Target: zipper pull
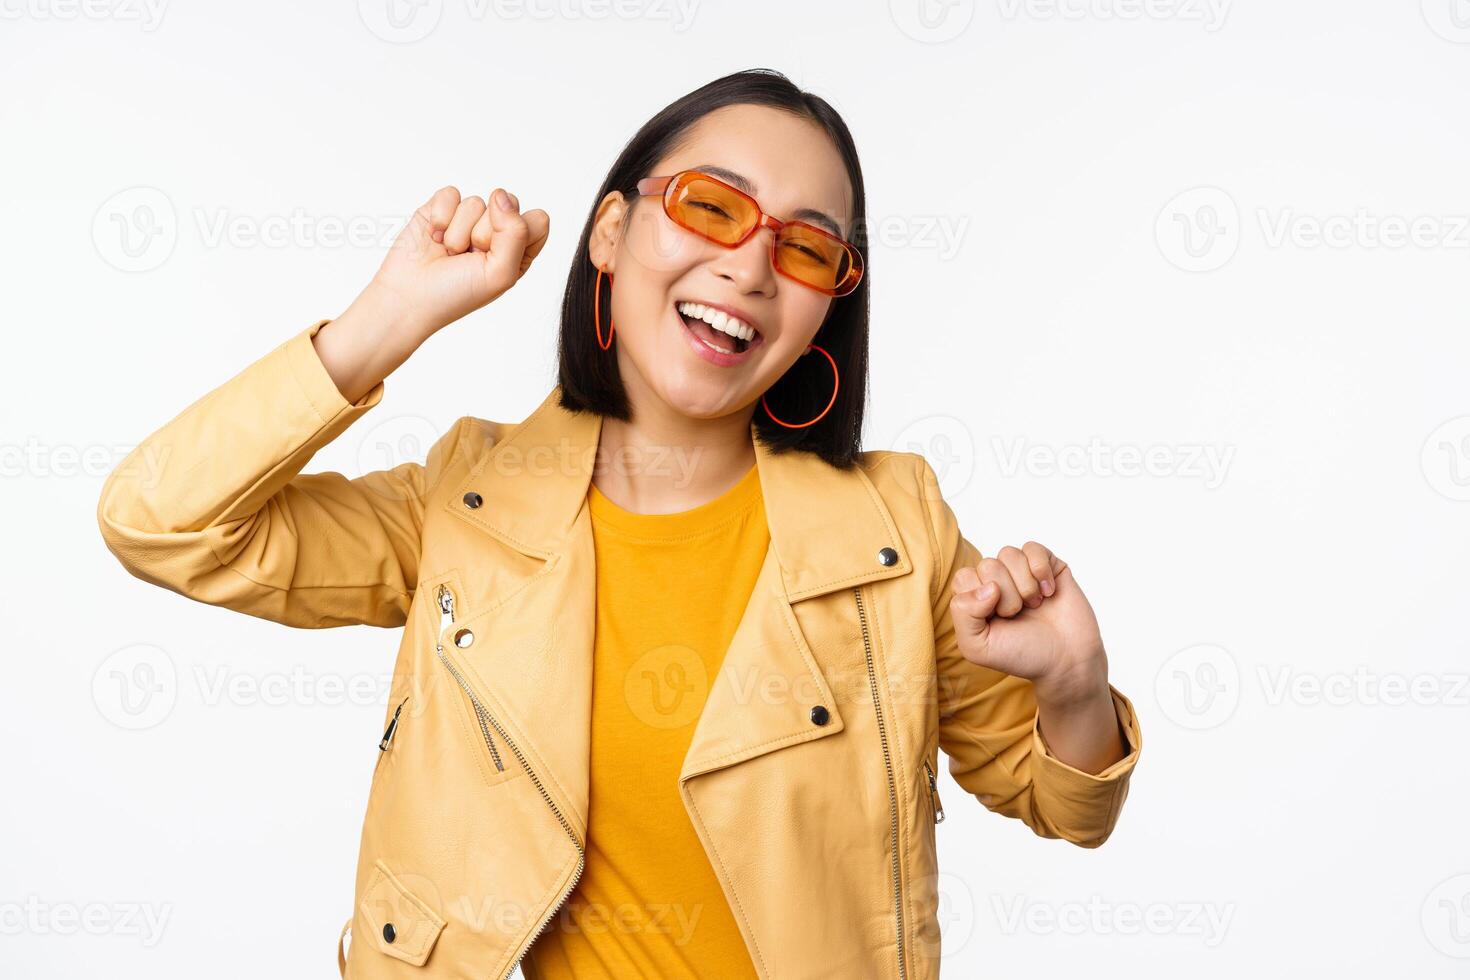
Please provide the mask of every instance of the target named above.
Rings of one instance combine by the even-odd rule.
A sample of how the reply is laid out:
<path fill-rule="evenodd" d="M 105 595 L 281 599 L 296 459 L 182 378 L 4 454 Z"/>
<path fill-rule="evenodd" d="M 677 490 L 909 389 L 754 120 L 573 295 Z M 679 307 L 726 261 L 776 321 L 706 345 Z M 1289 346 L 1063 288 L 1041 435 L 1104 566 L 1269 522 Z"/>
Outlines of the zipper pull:
<path fill-rule="evenodd" d="M 384 733 L 379 746 L 381 751 L 387 751 L 388 747 L 395 733 L 399 718 L 403 705 L 407 700 L 406 696 L 397 707 Z"/>
<path fill-rule="evenodd" d="M 934 822 L 938 824 L 943 822 L 945 818 L 944 812 L 937 788 L 937 778 L 936 774 L 925 758 L 924 765 L 928 780 L 934 812 Z"/>

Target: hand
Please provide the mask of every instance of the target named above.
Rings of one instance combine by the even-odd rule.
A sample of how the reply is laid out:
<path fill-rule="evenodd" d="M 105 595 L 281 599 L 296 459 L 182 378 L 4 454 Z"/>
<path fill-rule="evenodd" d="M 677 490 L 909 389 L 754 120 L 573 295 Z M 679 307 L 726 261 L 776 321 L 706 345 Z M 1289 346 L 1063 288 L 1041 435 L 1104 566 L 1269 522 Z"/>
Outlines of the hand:
<path fill-rule="evenodd" d="M 413 214 L 358 303 L 372 306 L 383 321 L 400 326 L 416 342 L 499 297 L 521 278 L 545 245 L 549 231 L 549 215 L 538 209 L 521 214 L 518 197 L 500 189 L 490 195 L 490 203 L 476 196 L 461 199 L 458 189 L 452 186 L 441 188 Z M 496 201 L 503 194 L 510 207 L 504 210 Z"/>
<path fill-rule="evenodd" d="M 982 558 L 978 566 L 962 568 L 955 573 L 950 607 L 960 651 L 971 662 L 1033 681 L 1038 700 L 1057 705 L 1094 696 L 1106 683 L 1106 659 L 1095 614 L 1067 564 L 1042 545 L 1031 540 L 1019 549 L 1008 545 L 994 558 Z"/>

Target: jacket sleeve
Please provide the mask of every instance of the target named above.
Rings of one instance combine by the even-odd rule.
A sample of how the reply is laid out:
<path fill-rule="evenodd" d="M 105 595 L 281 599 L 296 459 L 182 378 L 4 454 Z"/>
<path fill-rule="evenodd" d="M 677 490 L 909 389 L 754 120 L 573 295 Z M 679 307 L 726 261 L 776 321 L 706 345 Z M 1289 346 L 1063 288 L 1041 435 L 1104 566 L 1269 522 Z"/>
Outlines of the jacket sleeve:
<path fill-rule="evenodd" d="M 460 425 L 436 441 L 424 464 L 409 462 L 352 479 L 334 472 L 299 475 L 311 456 L 382 400 L 382 381 L 354 404 L 345 401 L 317 354 L 311 339 L 327 321 L 323 319 L 298 333 L 201 398 L 135 447 L 105 480 L 97 506 L 97 520 L 106 546 L 132 575 L 191 598 L 296 627 L 316 628 L 360 623 L 388 627 L 405 624 L 417 576 L 424 497 L 452 456 Z"/>
<path fill-rule="evenodd" d="M 1086 773 L 1055 758 L 1041 735 L 1033 686 L 1029 680 L 969 662 L 959 651 L 949 605 L 953 592 L 953 578 L 960 568 L 976 566 L 982 555 L 960 532 L 955 515 L 943 499 L 932 467 L 921 457 L 920 484 L 929 517 L 937 565 L 935 579 L 939 586 L 933 600 L 939 710 L 939 743 L 950 759 L 950 772 L 960 786 L 980 800 L 988 809 L 1023 821 L 1037 836 L 1062 839 L 1090 849 L 1101 845 L 1112 832 L 1127 794 L 1130 775 L 1138 760 L 1142 744 L 1140 728 L 1131 701 L 1110 684 L 1109 689 L 1121 729 L 1126 756 L 1097 774 Z"/>

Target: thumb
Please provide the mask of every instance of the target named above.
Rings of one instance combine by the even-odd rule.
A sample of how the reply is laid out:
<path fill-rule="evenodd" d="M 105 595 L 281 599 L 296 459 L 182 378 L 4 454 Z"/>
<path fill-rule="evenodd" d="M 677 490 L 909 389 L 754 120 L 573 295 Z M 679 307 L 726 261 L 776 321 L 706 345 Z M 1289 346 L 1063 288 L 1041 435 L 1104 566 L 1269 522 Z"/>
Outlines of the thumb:
<path fill-rule="evenodd" d="M 955 578 L 955 590 L 950 606 L 958 646 L 965 657 L 973 662 L 984 663 L 991 638 L 991 619 L 994 615 L 1001 596 L 1000 588 L 994 583 L 980 583 L 973 569 L 964 569 Z"/>
<path fill-rule="evenodd" d="M 531 239 L 531 230 L 516 201 L 507 193 L 511 209 L 502 209 L 496 201 L 497 194 L 493 192 L 486 212 L 491 228 L 488 254 L 485 260 L 491 278 L 501 290 L 507 289 L 517 281 L 523 270 L 522 261 Z"/>

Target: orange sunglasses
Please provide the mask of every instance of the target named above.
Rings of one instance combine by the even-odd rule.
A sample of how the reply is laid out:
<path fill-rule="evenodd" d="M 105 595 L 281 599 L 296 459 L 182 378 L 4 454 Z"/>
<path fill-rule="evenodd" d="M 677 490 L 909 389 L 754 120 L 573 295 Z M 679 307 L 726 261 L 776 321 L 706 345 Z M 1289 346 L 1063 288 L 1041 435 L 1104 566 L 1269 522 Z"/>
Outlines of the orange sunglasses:
<path fill-rule="evenodd" d="M 834 297 L 849 294 L 860 282 L 864 268 L 861 254 L 854 245 L 814 225 L 798 220 L 784 222 L 764 212 L 753 197 L 715 177 L 697 170 L 685 170 L 671 176 L 642 178 L 636 185 L 639 195 L 661 194 L 663 210 L 674 223 L 714 243 L 732 249 L 741 245 L 764 226 L 773 229 L 771 261 L 777 272 L 805 286 Z"/>

